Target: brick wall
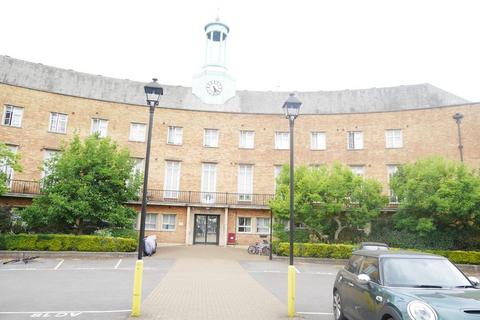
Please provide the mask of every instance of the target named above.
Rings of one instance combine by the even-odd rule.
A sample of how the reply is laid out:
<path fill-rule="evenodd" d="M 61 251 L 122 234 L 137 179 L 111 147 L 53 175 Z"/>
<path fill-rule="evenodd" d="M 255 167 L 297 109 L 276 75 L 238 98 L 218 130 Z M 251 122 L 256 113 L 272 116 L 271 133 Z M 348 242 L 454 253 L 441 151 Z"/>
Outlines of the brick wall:
<path fill-rule="evenodd" d="M 386 165 L 410 162 L 420 157 L 438 154 L 450 159 L 459 159 L 456 122 L 451 118 L 455 112 L 463 113 L 462 129 L 465 163 L 474 166 L 480 166 L 480 134 L 477 127 L 480 122 L 480 103 L 456 106 L 406 111 L 376 113 L 325 115 L 300 115 L 295 124 L 295 164 L 329 164 L 335 161 L 350 165 L 365 165 L 366 176 L 376 178 L 387 188 L 387 172 Z M 180 189 L 198 191 L 201 187 L 201 162 L 217 162 L 217 192 L 237 192 L 237 180 L 238 164 L 254 164 L 253 193 L 273 193 L 274 165 L 287 164 L 289 157 L 289 150 L 274 150 L 274 136 L 276 131 L 288 131 L 288 121 L 280 115 L 240 114 L 213 112 L 206 112 L 159 108 L 155 112 L 149 187 L 163 189 L 165 160 L 181 160 Z M 15 178 L 28 180 L 41 178 L 40 167 L 43 161 L 44 149 L 57 149 L 77 131 L 82 138 L 90 134 L 92 117 L 108 119 L 108 136 L 129 149 L 133 157 L 144 158 L 146 143 L 129 141 L 130 122 L 148 123 L 148 112 L 147 107 L 99 101 L 44 92 L 0 84 L 0 108 L 7 104 L 24 107 L 22 129 L 0 125 L 0 141 L 20 146 L 18 150 L 22 155 L 23 172 L 15 173 Z M 66 134 L 49 133 L 48 128 L 50 112 L 68 113 L 68 126 Z M 403 129 L 403 149 L 385 149 L 385 129 Z M 351 130 L 362 130 L 364 134 L 364 150 L 347 151 L 347 133 Z M 219 148 L 203 148 L 203 128 L 214 128 L 220 130 Z M 310 151 L 310 135 L 312 131 L 326 131 L 327 150 L 322 151 Z M 255 147 L 252 151 L 238 148 L 240 130 L 255 130 Z M 166 144 L 168 126 L 183 126 L 183 145 L 175 146 Z"/>

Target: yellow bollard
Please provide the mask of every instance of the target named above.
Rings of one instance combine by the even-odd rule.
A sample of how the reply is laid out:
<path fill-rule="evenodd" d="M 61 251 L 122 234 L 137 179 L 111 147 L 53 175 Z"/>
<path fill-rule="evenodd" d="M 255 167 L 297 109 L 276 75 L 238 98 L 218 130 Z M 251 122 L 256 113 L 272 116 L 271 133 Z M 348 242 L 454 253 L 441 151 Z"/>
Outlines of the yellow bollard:
<path fill-rule="evenodd" d="M 135 268 L 134 279 L 133 290 L 132 309 L 131 316 L 136 317 L 140 316 L 141 312 L 141 299 L 142 287 L 143 265 L 143 260 L 137 260 L 136 263 Z"/>
<path fill-rule="evenodd" d="M 295 315 L 295 298 L 296 278 L 296 271 L 294 266 L 293 265 L 289 265 L 288 270 L 288 316 L 290 317 L 294 317 Z"/>

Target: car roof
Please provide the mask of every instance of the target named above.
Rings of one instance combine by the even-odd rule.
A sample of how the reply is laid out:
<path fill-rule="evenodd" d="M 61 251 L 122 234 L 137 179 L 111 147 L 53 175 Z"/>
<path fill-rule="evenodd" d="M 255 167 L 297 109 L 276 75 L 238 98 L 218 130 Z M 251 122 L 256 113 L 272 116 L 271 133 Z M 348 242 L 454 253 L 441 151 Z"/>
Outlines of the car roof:
<path fill-rule="evenodd" d="M 387 247 L 389 246 L 385 243 L 375 242 L 361 242 L 360 245 L 363 246 L 378 246 Z"/>
<path fill-rule="evenodd" d="M 422 252 L 402 250 L 387 250 L 389 251 L 381 250 L 358 250 L 353 252 L 354 255 L 360 255 L 365 256 L 382 258 L 386 257 L 405 258 L 416 258 L 443 259 L 447 259 L 444 257 L 432 254 Z"/>

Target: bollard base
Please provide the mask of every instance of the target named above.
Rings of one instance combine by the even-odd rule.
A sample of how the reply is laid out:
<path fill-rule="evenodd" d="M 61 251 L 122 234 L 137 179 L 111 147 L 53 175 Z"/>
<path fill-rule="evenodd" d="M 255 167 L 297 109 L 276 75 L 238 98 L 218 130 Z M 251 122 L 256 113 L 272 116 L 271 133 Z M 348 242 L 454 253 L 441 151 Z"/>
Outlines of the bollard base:
<path fill-rule="evenodd" d="M 289 265 L 288 270 L 288 316 L 290 317 L 294 317 L 295 315 L 295 299 L 296 279 L 296 271 L 294 266 L 293 265 Z"/>
<path fill-rule="evenodd" d="M 142 289 L 143 267 L 143 260 L 138 260 L 136 261 L 134 277 L 133 290 L 132 307 L 131 316 L 136 317 L 140 316 L 141 314 L 141 295 Z"/>

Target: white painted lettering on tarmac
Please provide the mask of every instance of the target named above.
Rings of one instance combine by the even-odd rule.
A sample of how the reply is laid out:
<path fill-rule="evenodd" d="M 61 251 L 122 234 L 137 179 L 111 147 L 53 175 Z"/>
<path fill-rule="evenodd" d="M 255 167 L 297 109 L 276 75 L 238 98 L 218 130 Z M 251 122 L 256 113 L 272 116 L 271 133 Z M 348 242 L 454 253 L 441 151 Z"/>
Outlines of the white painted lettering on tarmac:
<path fill-rule="evenodd" d="M 74 318 L 82 314 L 82 312 L 60 312 L 56 313 L 52 312 L 47 312 L 45 313 L 35 313 L 30 316 L 32 318 L 66 318 L 64 317 L 70 318 Z"/>

